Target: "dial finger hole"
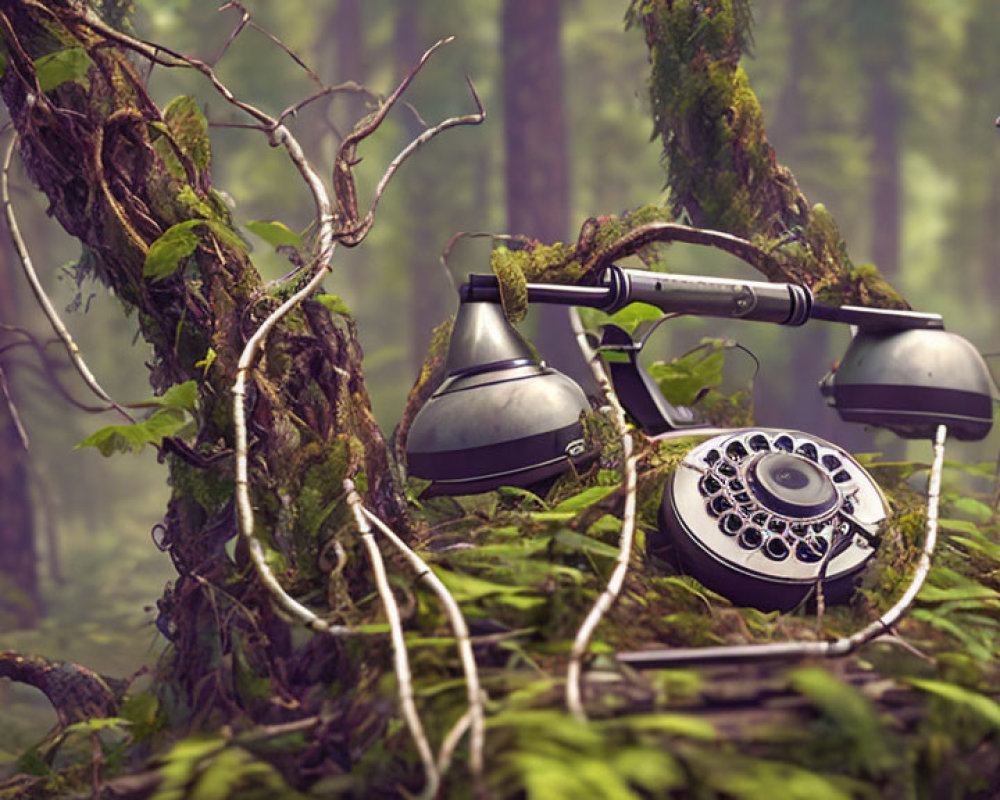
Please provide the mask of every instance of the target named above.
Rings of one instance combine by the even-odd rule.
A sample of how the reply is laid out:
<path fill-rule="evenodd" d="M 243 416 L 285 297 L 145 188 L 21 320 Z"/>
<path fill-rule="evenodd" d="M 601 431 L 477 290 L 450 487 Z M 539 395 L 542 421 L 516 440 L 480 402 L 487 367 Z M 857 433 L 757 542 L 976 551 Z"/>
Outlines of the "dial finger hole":
<path fill-rule="evenodd" d="M 729 458 L 737 462 L 745 458 L 749 454 L 741 441 L 733 441 L 726 449 L 726 453 Z"/>
<path fill-rule="evenodd" d="M 779 537 L 773 536 L 769 538 L 764 546 L 764 552 L 767 557 L 773 560 L 779 561 L 786 559 L 790 553 L 790 549 L 784 540 Z"/>
<path fill-rule="evenodd" d="M 752 527 L 748 527 L 739 535 L 738 542 L 743 549 L 750 550 L 756 550 L 763 543 L 764 537 L 763 533 L 759 529 Z"/>
<path fill-rule="evenodd" d="M 818 452 L 816 447 L 811 443 L 805 443 L 796 449 L 796 453 L 809 459 L 814 462 L 818 460 Z"/>
<path fill-rule="evenodd" d="M 751 450 L 755 452 L 765 452 L 770 450 L 771 448 L 770 444 L 766 437 L 761 434 L 756 434 L 750 438 L 748 443 Z"/>
<path fill-rule="evenodd" d="M 729 513 L 724 516 L 720 522 L 719 527 L 724 534 L 731 536 L 736 534 L 741 530 L 743 523 L 740 517 L 734 513 Z"/>
<path fill-rule="evenodd" d="M 795 555 L 798 560 L 807 563 L 816 563 L 822 560 L 829 548 L 829 544 L 826 539 L 818 538 L 812 538 L 801 542 L 796 547 Z"/>

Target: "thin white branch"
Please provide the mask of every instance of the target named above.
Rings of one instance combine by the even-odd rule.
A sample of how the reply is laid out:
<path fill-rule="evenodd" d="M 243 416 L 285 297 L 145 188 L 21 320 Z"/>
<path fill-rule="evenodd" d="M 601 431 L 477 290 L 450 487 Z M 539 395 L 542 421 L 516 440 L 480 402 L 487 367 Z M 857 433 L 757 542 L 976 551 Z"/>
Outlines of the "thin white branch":
<path fill-rule="evenodd" d="M 393 159 L 377 185 L 372 205 L 363 221 L 346 234 L 335 229 L 330 195 L 290 131 L 277 119 L 236 98 L 206 63 L 127 37 L 107 27 L 90 12 L 86 18 L 89 25 L 111 39 L 124 44 L 157 63 L 178 66 L 161 58 L 161 51 L 201 72 L 227 101 L 261 122 L 274 146 L 283 146 L 313 195 L 318 223 L 316 250 L 317 271 L 304 286 L 268 316 L 245 345 L 239 361 L 232 391 L 235 429 L 236 507 L 240 534 L 247 543 L 256 572 L 280 607 L 315 631 L 337 634 L 349 631 L 333 627 L 287 595 L 266 563 L 262 547 L 254 534 L 254 520 L 249 488 L 248 450 L 245 402 L 247 375 L 272 328 L 318 288 L 329 269 L 336 241 L 354 245 L 365 238 L 374 218 L 374 212 L 392 176 L 409 156 L 445 129 L 461 125 L 479 124 L 486 114 L 471 79 L 469 85 L 477 106 L 477 113 L 446 120 L 420 134 Z M 351 480 L 346 480 L 345 487 L 369 554 L 392 631 L 401 705 L 427 773 L 426 797 L 436 795 L 440 777 L 413 702 L 412 687 L 398 610 L 387 581 L 382 561 L 363 508 Z M 480 689 L 468 629 L 455 600 L 423 561 L 373 515 L 371 516 L 391 540 L 412 560 L 419 562 L 418 571 L 441 598 L 454 629 L 466 675 L 470 704 L 472 767 L 477 777 L 482 772 L 483 718 Z M 378 124 L 429 58 L 448 38 L 432 46 L 367 125 L 354 133 L 341 146 L 355 145 L 377 128 Z M 244 18 L 236 32 L 248 21 Z"/>
<path fill-rule="evenodd" d="M 248 546 L 254 569 L 280 608 L 311 629 L 320 632 L 336 635 L 349 632 L 349 629 L 330 625 L 285 592 L 267 563 L 261 546 L 254 533 L 254 514 L 249 492 L 245 401 L 246 391 L 246 375 L 268 333 L 280 319 L 318 288 L 319 284 L 330 267 L 323 263 L 309 282 L 298 292 L 289 298 L 268 317 L 247 343 L 241 356 L 233 389 L 234 406 L 236 489 L 236 503 L 239 531 Z"/>
<path fill-rule="evenodd" d="M 486 119 L 486 112 L 474 84 L 471 79 L 467 78 L 467 83 L 473 96 L 477 109 L 476 113 L 449 118 L 426 130 L 404 147 L 390 163 L 386 169 L 376 188 L 370 208 L 359 226 L 360 230 L 365 231 L 371 226 L 376 209 L 389 182 L 401 165 L 414 153 L 421 147 L 447 129 L 460 126 L 479 125 Z M 428 55 L 434 51 L 429 49 Z"/>
<path fill-rule="evenodd" d="M 346 478 L 344 485 L 348 503 L 353 512 L 363 540 L 369 554 L 376 583 L 390 628 L 401 711 L 423 763 L 426 777 L 424 796 L 431 799 L 436 795 L 440 782 L 440 775 L 428 740 L 415 705 L 411 675 L 404 636 L 397 603 L 388 582 L 382 557 L 368 521 L 368 516 L 351 480 Z"/>
<path fill-rule="evenodd" d="M 16 133 L 11 139 L 4 158 L 2 173 L 0 173 L 0 192 L 6 220 L 12 240 L 24 273 L 39 305 L 43 311 L 58 338 L 63 342 L 71 361 L 84 382 L 96 396 L 131 422 L 136 421 L 120 405 L 113 400 L 101 386 L 87 365 L 80 350 L 49 299 L 37 275 L 14 213 L 9 190 L 9 171 L 17 139 Z"/>
<path fill-rule="evenodd" d="M 461 739 L 469 728 L 472 720 L 472 712 L 471 707 L 463 714 L 446 735 L 441 746 L 437 762 L 438 770 L 442 775 L 446 774 L 450 766 L 454 753 Z"/>
<path fill-rule="evenodd" d="M 269 333 L 279 321 L 316 290 L 329 270 L 334 247 L 331 208 L 329 196 L 324 185 L 305 157 L 297 141 L 283 125 L 274 130 L 274 140 L 284 147 L 312 193 L 319 222 L 317 249 L 318 266 L 314 275 L 300 290 L 290 297 L 268 316 L 245 345 L 237 366 L 237 373 L 232 391 L 235 435 L 236 507 L 240 534 L 247 543 L 254 569 L 277 603 L 284 611 L 313 630 L 333 635 L 342 635 L 350 632 L 349 628 L 330 625 L 285 592 L 267 563 L 262 548 L 254 534 L 254 518 L 248 479 L 248 452 L 245 403 L 247 375 Z"/>
<path fill-rule="evenodd" d="M 1 363 L 0 365 L 0 395 L 2 395 L 11 417 L 12 422 L 20 440 L 24 451 L 29 451 L 30 447 L 30 443 L 28 435 L 23 425 L 15 402 L 9 387 L 5 372 Z"/>
<path fill-rule="evenodd" d="M 637 458 L 634 454 L 634 442 L 628 428 L 624 411 L 597 357 L 593 356 L 588 360 L 593 373 L 610 407 L 611 416 L 622 443 L 622 456 L 623 489 L 625 498 L 618 554 L 615 568 L 606 586 L 578 630 L 571 651 L 566 680 L 566 702 L 568 710 L 580 721 L 587 720 L 581 693 L 582 661 L 588 649 L 593 634 L 604 615 L 612 606 L 621 592 L 626 578 L 634 540 L 636 522 Z M 571 315 L 571 322 L 579 343 L 583 346 L 584 341 L 578 315 Z"/>
<path fill-rule="evenodd" d="M 468 709 L 470 728 L 470 769 L 476 780 L 481 779 L 484 763 L 484 714 L 480 682 L 468 627 L 459 605 L 445 585 L 424 560 L 381 520 L 367 509 L 363 512 L 406 558 L 418 576 L 436 595 L 444 608 L 454 634 L 466 681 Z"/>
<path fill-rule="evenodd" d="M 843 655 L 854 651 L 861 645 L 890 630 L 908 611 L 922 588 L 931 567 L 933 555 L 936 546 L 942 478 L 947 430 L 946 425 L 938 425 L 933 446 L 934 457 L 929 478 L 927 514 L 924 545 L 912 580 L 907 589 L 896 603 L 875 621 L 857 633 L 833 643 L 830 655 Z"/>

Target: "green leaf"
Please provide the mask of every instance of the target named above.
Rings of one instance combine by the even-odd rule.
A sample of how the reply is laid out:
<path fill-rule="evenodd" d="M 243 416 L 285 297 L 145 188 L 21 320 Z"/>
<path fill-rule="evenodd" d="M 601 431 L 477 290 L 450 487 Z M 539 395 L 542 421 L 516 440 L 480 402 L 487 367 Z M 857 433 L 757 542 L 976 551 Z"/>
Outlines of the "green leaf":
<path fill-rule="evenodd" d="M 979 528 L 975 523 L 968 520 L 950 519 L 939 519 L 939 526 L 942 531 L 951 532 L 964 533 L 974 535 L 979 535 Z"/>
<path fill-rule="evenodd" d="M 869 774 L 882 774 L 889 766 L 890 755 L 885 744 L 882 727 L 868 699 L 857 690 L 841 681 L 820 667 L 808 667 L 793 671 L 790 681 L 792 688 L 804 695 L 819 709 L 843 732 L 845 740 L 850 743 L 851 758 L 865 767 Z"/>
<path fill-rule="evenodd" d="M 130 726 L 131 732 L 135 739 L 142 740 L 160 728 L 165 724 L 165 716 L 160 716 L 160 705 L 157 696 L 151 691 L 128 695 L 123 702 L 121 713 Z"/>
<path fill-rule="evenodd" d="M 500 486 L 496 491 L 500 496 L 515 497 L 520 497 L 535 502 L 543 509 L 548 509 L 547 503 L 536 494 L 524 488 L 511 486 Z"/>
<path fill-rule="evenodd" d="M 838 784 L 850 783 L 856 786 L 857 781 L 847 781 L 839 776 L 827 776 L 789 763 L 748 757 L 729 752 L 719 753 L 702 751 L 693 760 L 697 760 L 699 777 L 706 787 L 722 793 L 727 797 L 742 800 L 758 800 L 762 797 L 780 798 L 784 800 L 850 800 L 855 796 L 851 790 Z"/>
<path fill-rule="evenodd" d="M 18 770 L 28 775 L 37 776 L 44 776 L 52 773 L 52 769 L 48 762 L 35 746 L 27 750 L 18 760 L 17 765 Z"/>
<path fill-rule="evenodd" d="M 553 542 L 557 547 L 574 552 L 587 552 L 595 555 L 613 559 L 617 558 L 619 553 L 618 549 L 598 540 L 564 528 L 553 537 Z"/>
<path fill-rule="evenodd" d="M 986 524 L 992 519 L 993 513 L 991 508 L 981 501 L 968 497 L 958 497 L 953 500 L 952 507 L 959 512 L 982 524 Z"/>
<path fill-rule="evenodd" d="M 1000 730 L 1000 704 L 986 696 L 952 683 L 928 679 L 908 678 L 907 682 L 917 688 L 968 708 L 995 726 Z"/>
<path fill-rule="evenodd" d="M 89 89 L 89 82 L 86 76 L 93 63 L 86 51 L 80 47 L 70 47 L 38 58 L 34 63 L 37 78 L 42 91 L 47 92 L 68 81 L 73 81 Z"/>
<path fill-rule="evenodd" d="M 674 404 L 687 406 L 694 403 L 702 389 L 719 385 L 722 380 L 722 371 L 725 361 L 725 351 L 704 345 L 668 363 L 656 362 L 647 369 L 651 377 L 656 381 L 667 400 Z"/>
<path fill-rule="evenodd" d="M 350 310 L 338 295 L 326 294 L 316 294 L 313 299 L 323 304 L 332 314 L 350 315 Z"/>
<path fill-rule="evenodd" d="M 587 535 L 593 538 L 602 538 L 613 535 L 620 535 L 622 527 L 622 520 L 610 514 L 605 514 L 591 524 L 587 531 Z"/>
<path fill-rule="evenodd" d="M 578 512 L 593 505 L 607 496 L 616 490 L 617 486 L 595 486 L 587 489 L 560 502 L 553 510 L 555 512 Z"/>
<path fill-rule="evenodd" d="M 567 522 L 576 516 L 576 512 L 572 511 L 542 511 L 530 513 L 530 518 L 535 521 L 544 522 Z"/>
<path fill-rule="evenodd" d="M 163 763 L 160 769 L 161 782 L 152 796 L 152 800 L 181 800 L 190 795 L 184 790 L 197 772 L 200 762 L 205 758 L 222 750 L 226 745 L 225 739 L 217 735 L 196 735 L 178 741 L 163 758 Z"/>
<path fill-rule="evenodd" d="M 142 275 L 154 281 L 168 277 L 178 269 L 182 260 L 193 253 L 198 245 L 198 237 L 193 228 L 205 221 L 202 220 L 188 220 L 172 226 L 153 242 L 146 256 Z"/>
<path fill-rule="evenodd" d="M 198 170 L 205 170 L 209 165 L 211 157 L 211 150 L 208 132 L 208 123 L 193 97 L 185 95 L 176 98 L 170 102 L 164 111 L 164 119 L 181 151 L 185 153 Z"/>
<path fill-rule="evenodd" d="M 631 335 L 636 329 L 641 323 L 658 319 L 665 313 L 652 305 L 637 302 L 627 306 L 609 317 L 607 321 L 621 328 Z"/>
<path fill-rule="evenodd" d="M 218 220 L 206 220 L 204 223 L 217 238 L 224 244 L 238 251 L 247 252 L 247 243 L 242 239 L 238 233 L 226 224 Z"/>
<path fill-rule="evenodd" d="M 971 550 L 977 551 L 981 553 L 996 562 L 1000 562 L 1000 545 L 996 544 L 980 534 L 974 538 L 957 536 L 951 538 L 952 543 L 960 544 Z"/>
<path fill-rule="evenodd" d="M 211 347 L 209 347 L 207 352 L 205 358 L 195 363 L 195 368 L 203 368 L 203 376 L 206 376 L 209 370 L 214 363 L 217 357 L 216 351 Z"/>
<path fill-rule="evenodd" d="M 971 600 L 980 600 L 1000 597 L 1000 593 L 980 584 L 971 581 L 969 585 L 944 588 L 927 584 L 922 588 L 918 596 L 922 602 L 941 602 Z"/>
<path fill-rule="evenodd" d="M 453 595 L 458 602 L 478 600 L 485 597 L 503 595 L 513 595 L 525 592 L 527 588 L 522 586 L 502 584 L 471 576 L 437 568 L 435 572 Z"/>
<path fill-rule="evenodd" d="M 680 714 L 668 713 L 653 713 L 615 718 L 606 724 L 615 729 L 623 727 L 630 731 L 640 731 L 681 736 L 688 738 L 709 741 L 715 741 L 718 737 L 717 731 L 711 723 L 697 717 Z"/>
<path fill-rule="evenodd" d="M 121 717 L 109 717 L 105 718 L 88 719 L 71 725 L 62 730 L 64 734 L 81 733 L 87 733 L 105 730 L 111 728 L 126 727 L 131 724 L 129 720 Z"/>
<path fill-rule="evenodd" d="M 179 408 L 194 415 L 198 399 L 198 385 L 196 381 L 191 380 L 171 386 L 162 396 L 154 398 L 153 402 L 163 407 L 170 407 Z"/>
<path fill-rule="evenodd" d="M 301 245 L 301 236 L 290 229 L 283 223 L 279 221 L 261 221 L 253 220 L 246 223 L 246 227 L 250 232 L 259 237 L 274 247 L 287 246 L 297 247 Z"/>
<path fill-rule="evenodd" d="M 177 407 L 166 407 L 156 411 L 146 420 L 130 425 L 114 425 L 103 428 L 90 435 L 74 448 L 95 447 L 104 456 L 109 456 L 117 452 L 138 452 L 147 444 L 159 444 L 165 437 L 175 435 L 189 424 L 185 412 Z"/>

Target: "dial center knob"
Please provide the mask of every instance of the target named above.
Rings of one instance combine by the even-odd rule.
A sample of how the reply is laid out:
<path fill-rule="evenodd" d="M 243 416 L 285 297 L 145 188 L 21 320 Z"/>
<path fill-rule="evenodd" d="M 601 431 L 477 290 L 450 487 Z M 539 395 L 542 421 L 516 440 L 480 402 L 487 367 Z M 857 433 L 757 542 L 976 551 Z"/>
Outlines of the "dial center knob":
<path fill-rule="evenodd" d="M 755 460 L 748 470 L 747 477 L 750 491 L 765 508 L 782 516 L 801 519 L 820 516 L 836 509 L 840 499 L 838 491 L 827 473 L 815 463 L 801 456 L 784 453 L 767 453 Z"/>

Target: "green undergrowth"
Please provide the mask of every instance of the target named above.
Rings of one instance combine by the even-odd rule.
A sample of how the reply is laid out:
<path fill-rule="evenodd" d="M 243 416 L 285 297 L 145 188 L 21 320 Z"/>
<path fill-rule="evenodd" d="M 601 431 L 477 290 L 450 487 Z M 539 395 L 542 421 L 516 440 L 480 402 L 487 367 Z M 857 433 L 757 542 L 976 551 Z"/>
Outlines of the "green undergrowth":
<path fill-rule="evenodd" d="M 897 600 L 911 578 L 923 538 L 925 464 L 868 464 L 887 492 L 892 511 L 875 563 L 849 605 L 830 607 L 819 620 L 813 603 L 786 614 L 736 607 L 686 574 L 671 558 L 646 555 L 644 538 L 656 528 L 656 511 L 664 483 L 693 440 L 643 447 L 640 465 L 638 535 L 624 592 L 594 636 L 588 665 L 587 705 L 592 722 L 581 724 L 564 712 L 564 675 L 572 639 L 615 565 L 622 507 L 618 470 L 597 464 L 586 474 L 563 476 L 543 493 L 507 488 L 476 496 L 422 499 L 414 487 L 420 552 L 458 600 L 469 622 L 487 701 L 487 786 L 495 797 L 755 797 L 765 793 L 781 798 L 984 797 L 1000 731 L 1000 706 L 995 702 L 1000 644 L 1000 538 L 995 512 L 981 490 L 993 465 L 949 467 L 936 562 L 912 614 L 898 627 L 899 642 L 868 645 L 852 660 L 732 668 L 687 668 L 634 675 L 616 665 L 614 651 L 653 645 L 690 646 L 835 638 L 858 630 Z M 280 772 L 280 752 L 307 746 L 302 732 L 277 735 L 238 726 L 169 744 L 162 710 L 148 694 L 136 693 L 102 735 L 109 758 L 104 769 L 124 768 L 126 744 L 159 753 L 151 763 L 163 775 L 157 798 L 288 796 L 348 797 L 389 796 L 420 786 L 419 764 L 403 724 L 393 720 L 380 740 L 369 743 L 348 771 L 293 790 L 294 781 Z M 466 687 L 446 618 L 434 597 L 393 558 L 389 565 L 404 611 L 416 700 L 431 740 L 437 747 L 465 710 Z M 35 748 L 21 756 L 21 769 L 65 788 L 73 783 L 73 735 L 65 735 L 53 768 Z M 447 797 L 472 797 L 464 743 L 442 793 Z M 396 679 L 388 672 L 365 690 L 390 710 L 395 704 Z M 370 597 L 355 606 L 373 632 L 384 630 L 377 604 Z M 749 693 L 755 714 L 739 710 L 741 692 Z M 267 683 L 243 689 L 266 696 Z M 613 463 L 614 447 L 601 457 Z"/>
<path fill-rule="evenodd" d="M 595 413 L 584 424 L 597 458 L 585 472 L 571 471 L 536 491 L 507 487 L 470 497 L 427 497 L 426 483 L 411 481 L 409 488 L 416 548 L 459 603 L 469 624 L 486 699 L 487 735 L 485 783 L 494 797 L 540 798 L 745 797 L 820 798 L 977 796 L 999 772 L 1000 526 L 994 506 L 994 465 L 948 465 L 936 561 L 914 609 L 895 632 L 898 638 L 866 646 L 852 659 L 673 669 L 637 674 L 617 663 L 614 653 L 651 646 L 683 647 L 835 639 L 863 628 L 901 598 L 913 575 L 924 538 L 927 464 L 862 461 L 886 492 L 891 511 L 876 557 L 851 602 L 818 613 L 813 599 L 788 614 L 735 606 L 688 575 L 668 548 L 648 552 L 665 483 L 699 437 L 654 443 L 637 436 L 639 467 L 636 538 L 623 591 L 594 634 L 586 664 L 586 725 L 565 712 L 565 673 L 575 632 L 606 586 L 618 558 L 624 500 L 620 477 L 621 446 L 605 416 Z M 351 686 L 316 677 L 330 709 L 347 707 L 342 734 L 358 742 L 342 772 L 305 779 L 291 768 L 311 745 L 309 731 L 253 724 L 274 701 L 272 682 L 253 660 L 253 631 L 231 625 L 227 653 L 216 647 L 217 673 L 235 701 L 231 718 L 202 720 L 197 735 L 181 736 L 173 723 L 198 714 L 164 688 L 133 686 L 117 717 L 53 731 L 39 743 L 7 754 L 9 782 L 0 782 L 0 797 L 87 796 L 98 751 L 102 780 L 124 788 L 143 769 L 155 776 L 147 795 L 162 800 L 202 798 L 403 796 L 422 785 L 420 762 L 397 710 L 397 687 L 379 598 L 343 584 L 335 561 L 366 559 L 353 528 L 323 524 L 342 499 L 337 493 L 349 445 L 342 442 L 304 476 L 295 555 L 328 576 L 324 592 L 302 577 L 290 581 L 268 535 L 261 537 L 288 590 L 335 621 L 365 632 L 346 647 L 362 668 Z M 467 691 L 455 641 L 440 603 L 386 547 L 390 577 L 402 609 L 416 702 L 431 742 L 439 747 L 466 710 Z M 709 340 L 683 357 L 650 370 L 674 402 L 703 402 L 723 422 L 747 424 L 752 411 L 745 400 L 716 391 L 728 343 Z M 467 747 L 462 742 L 441 793 L 445 797 L 471 797 Z M 202 486 L 206 511 L 222 502 L 228 487 Z M 224 614 L 251 613 L 229 602 L 223 586 L 211 595 Z M 644 320 L 636 311 L 611 321 L 632 329 Z M 300 644 L 313 636 L 291 625 Z"/>

